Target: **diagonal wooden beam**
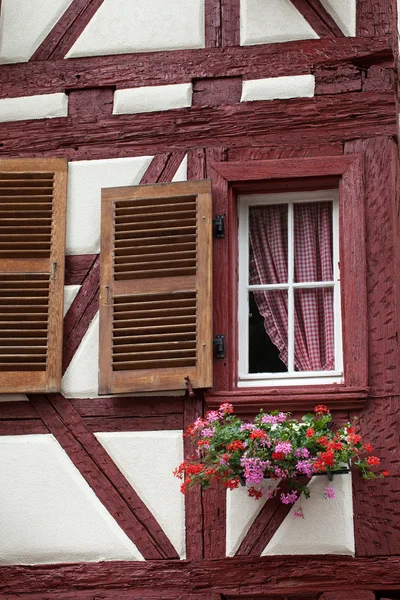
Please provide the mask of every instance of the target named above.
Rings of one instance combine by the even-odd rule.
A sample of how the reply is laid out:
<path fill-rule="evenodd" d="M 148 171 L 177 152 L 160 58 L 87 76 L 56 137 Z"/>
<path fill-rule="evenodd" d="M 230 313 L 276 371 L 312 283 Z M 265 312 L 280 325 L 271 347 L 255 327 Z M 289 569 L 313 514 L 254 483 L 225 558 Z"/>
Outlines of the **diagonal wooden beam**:
<path fill-rule="evenodd" d="M 65 261 L 65 285 L 82 285 L 97 257 L 97 254 L 87 254 L 83 255 L 74 255 L 66 256 Z"/>
<path fill-rule="evenodd" d="M 64 58 L 67 53 L 76 41 L 102 4 L 105 0 L 73 0 L 62 16 L 30 59 L 30 61 L 53 60 Z"/>
<path fill-rule="evenodd" d="M 336 22 L 326 10 L 319 0 L 291 0 L 292 3 L 302 15 L 308 23 L 321 38 L 330 38 L 345 37 L 344 34 Z"/>
<path fill-rule="evenodd" d="M 278 487 L 276 493 L 273 497 L 266 502 L 257 516 L 247 533 L 235 555 L 236 556 L 260 556 L 292 508 L 292 505 L 286 505 L 281 502 L 280 497 L 281 493 L 287 493 L 288 487 L 286 482 L 282 482 Z M 308 483 L 309 479 L 303 482 Z"/>
<path fill-rule="evenodd" d="M 178 559 L 179 556 L 155 518 L 97 439 L 88 429 L 79 414 L 68 400 L 62 396 L 57 394 L 49 396 L 31 396 L 30 400 L 40 417 L 67 453 L 69 457 L 98 497 L 126 534 L 135 544 L 145 559 Z"/>

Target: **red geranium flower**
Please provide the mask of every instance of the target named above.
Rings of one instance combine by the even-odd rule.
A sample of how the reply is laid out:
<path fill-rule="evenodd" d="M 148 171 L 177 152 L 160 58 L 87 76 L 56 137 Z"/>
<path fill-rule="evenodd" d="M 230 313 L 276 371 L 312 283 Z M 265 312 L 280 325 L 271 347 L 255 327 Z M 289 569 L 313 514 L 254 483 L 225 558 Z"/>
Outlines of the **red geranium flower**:
<path fill-rule="evenodd" d="M 227 446 L 227 450 L 231 452 L 233 452 L 237 450 L 243 450 L 246 448 L 241 440 L 235 440 L 228 445 Z"/>
<path fill-rule="evenodd" d="M 328 441 L 326 436 L 322 436 L 316 440 L 318 444 L 325 446 L 327 445 Z"/>
<path fill-rule="evenodd" d="M 328 408 L 324 405 L 317 405 L 314 410 L 315 413 L 318 414 L 329 414 L 329 412 Z"/>
<path fill-rule="evenodd" d="M 367 463 L 371 466 L 377 466 L 380 464 L 380 460 L 379 458 L 374 456 L 371 456 L 367 458 Z"/>
<path fill-rule="evenodd" d="M 256 438 L 262 439 L 266 438 L 266 432 L 258 429 L 256 429 L 250 434 L 250 438 L 253 439 L 258 439 Z"/>
<path fill-rule="evenodd" d="M 373 450 L 373 448 L 371 444 L 367 443 L 363 445 L 363 450 L 366 452 L 372 452 Z"/>
<path fill-rule="evenodd" d="M 309 438 L 313 436 L 315 433 L 315 432 L 314 428 L 308 428 L 306 432 L 306 436 Z"/>
<path fill-rule="evenodd" d="M 390 475 L 389 471 L 388 470 L 384 470 L 383 472 L 382 470 L 382 475 L 385 477 L 389 477 Z"/>

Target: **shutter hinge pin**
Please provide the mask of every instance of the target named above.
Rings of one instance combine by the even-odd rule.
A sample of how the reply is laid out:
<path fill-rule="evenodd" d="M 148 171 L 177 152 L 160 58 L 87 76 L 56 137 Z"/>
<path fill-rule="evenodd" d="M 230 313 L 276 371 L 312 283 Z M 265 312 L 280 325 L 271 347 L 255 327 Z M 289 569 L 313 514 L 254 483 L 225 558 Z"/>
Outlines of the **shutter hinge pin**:
<path fill-rule="evenodd" d="M 57 278 L 57 262 L 52 262 L 52 268 L 51 275 L 51 279 L 55 281 Z"/>
<path fill-rule="evenodd" d="M 190 397 L 194 397 L 195 396 L 189 376 L 185 376 L 184 380 L 185 378 L 186 387 Z"/>
<path fill-rule="evenodd" d="M 223 334 L 217 334 L 215 338 L 214 340 L 213 338 L 213 343 L 216 347 L 216 358 L 225 358 L 225 335 Z"/>
<path fill-rule="evenodd" d="M 110 286 L 106 285 L 108 286 L 105 286 L 106 293 L 106 297 L 105 302 L 108 306 L 110 303 Z"/>
<path fill-rule="evenodd" d="M 215 219 L 213 219 L 214 233 L 215 237 L 218 238 L 225 238 L 225 215 L 217 215 Z"/>

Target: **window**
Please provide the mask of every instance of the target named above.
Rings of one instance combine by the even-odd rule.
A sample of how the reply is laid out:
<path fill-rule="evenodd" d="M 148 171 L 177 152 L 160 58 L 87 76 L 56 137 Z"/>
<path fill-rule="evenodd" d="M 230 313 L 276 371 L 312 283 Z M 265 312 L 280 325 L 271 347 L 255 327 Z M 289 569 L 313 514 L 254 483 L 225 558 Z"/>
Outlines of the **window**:
<path fill-rule="evenodd" d="M 238 386 L 326 384 L 341 382 L 343 374 L 342 361 L 340 292 L 339 272 L 338 195 L 335 190 L 317 192 L 241 195 L 238 199 L 239 240 L 238 245 L 239 278 L 238 291 Z"/>
<path fill-rule="evenodd" d="M 66 161 L 59 159 L 28 159 L 24 160 L 0 160 L 0 393 L 33 392 L 58 392 L 61 386 L 61 375 L 64 280 L 67 166 Z"/>
<path fill-rule="evenodd" d="M 209 170 L 213 185 L 214 215 L 225 214 L 226 238 L 214 242 L 214 334 L 226 334 L 226 358 L 213 360 L 213 389 L 206 392 L 207 405 L 212 408 L 223 402 L 232 402 L 237 413 L 246 413 L 260 408 L 294 410 L 311 410 L 317 401 L 329 404 L 331 409 L 362 407 L 368 394 L 368 358 L 365 227 L 364 162 L 361 154 L 343 156 L 213 162 Z M 305 207 L 327 202 L 332 206 L 331 242 L 318 245 L 332 251 L 331 273 L 319 265 L 315 274 L 301 276 L 296 254 L 305 246 L 295 229 L 295 222 Z M 314 299 L 310 304 L 322 304 L 325 308 L 317 314 L 324 318 L 333 312 L 332 335 L 324 342 L 324 351 L 318 353 L 319 363 L 308 365 L 297 354 L 298 339 L 308 335 L 304 323 L 303 295 Z M 271 242 L 269 258 L 274 260 L 284 257 L 286 272 L 274 278 L 262 265 L 265 254 L 261 243 L 261 271 L 254 270 L 254 251 L 249 248 L 250 219 L 271 219 L 272 212 L 279 221 L 279 229 L 273 230 L 282 249 L 278 252 L 276 239 Z M 272 305 L 277 307 L 274 317 L 278 318 L 278 309 L 288 314 L 287 323 L 281 323 L 279 333 L 284 334 L 286 343 L 276 350 L 271 340 L 265 338 L 264 316 Z M 317 324 L 317 330 L 325 335 L 325 328 Z M 261 331 L 261 342 L 253 330 Z M 254 292 L 264 292 L 256 300 Z M 260 353 L 256 344 L 264 344 Z M 340 266 L 340 284 L 338 278 L 338 262 Z M 252 315 L 249 322 L 249 307 Z"/>

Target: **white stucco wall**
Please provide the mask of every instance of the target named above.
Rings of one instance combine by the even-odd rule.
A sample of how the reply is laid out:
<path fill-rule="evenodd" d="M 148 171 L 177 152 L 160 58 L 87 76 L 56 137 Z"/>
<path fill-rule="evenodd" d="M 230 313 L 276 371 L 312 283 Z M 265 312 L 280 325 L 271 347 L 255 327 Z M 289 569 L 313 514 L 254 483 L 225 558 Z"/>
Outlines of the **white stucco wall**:
<path fill-rule="evenodd" d="M 80 285 L 69 285 L 64 287 L 64 308 L 63 312 L 65 316 L 79 291 L 81 287 Z"/>
<path fill-rule="evenodd" d="M 144 432 L 115 432 L 97 433 L 96 436 L 131 484 L 140 497 L 150 509 L 179 554 L 181 558 L 185 558 L 184 496 L 180 493 L 180 481 L 172 475 L 172 471 L 183 461 L 183 452 L 182 431 L 148 431 Z"/>
<path fill-rule="evenodd" d="M 0 63 L 12 63 L 28 61 L 68 7 L 73 0 L 2 0 L 0 18 Z"/>
<path fill-rule="evenodd" d="M 1 483 L 0 506 L 0 564 L 27 564 L 113 560 L 143 560 L 142 556 L 99 500 L 52 435 L 20 435 L 0 437 L 0 477 Z"/>
<path fill-rule="evenodd" d="M 321 3 L 327 11 L 333 18 L 346 36 L 356 36 L 356 0 L 321 0 Z"/>
<path fill-rule="evenodd" d="M 240 28 L 240 39 L 241 45 L 248 45 L 306 39 L 314 39 L 319 37 L 307 22 L 301 14 L 289 0 L 240 0 L 240 15 L 241 19 Z"/>
<path fill-rule="evenodd" d="M 12 98 L 4 98 L 0 99 L 0 122 L 7 122 L 34 119 L 40 119 L 62 117 L 68 116 L 68 96 L 63 93 L 56 93 Z"/>
<path fill-rule="evenodd" d="M 204 47 L 204 0 L 140 0 L 105 0 L 102 5 L 76 42 L 68 53 L 67 58 L 84 56 L 165 50 L 169 50 Z"/>
<path fill-rule="evenodd" d="M 76 397 L 91 398 L 98 397 L 98 373 L 99 351 L 99 314 L 97 313 L 90 325 L 62 379 L 62 393 L 67 397 Z"/>
<path fill-rule="evenodd" d="M 295 98 L 300 97 L 313 97 L 315 88 L 315 79 L 313 75 L 300 75 L 298 76 L 287 76 L 243 81 L 241 101 L 251 101 Z"/>
<path fill-rule="evenodd" d="M 67 230 L 66 255 L 81 254 L 91 254 L 98 253 L 100 249 L 101 188 L 135 185 L 140 183 L 141 178 L 152 160 L 151 156 L 144 157 L 70 162 L 68 168 Z"/>
<path fill-rule="evenodd" d="M 119 90 L 114 93 L 114 99 L 113 114 L 130 114 L 151 112 L 167 110 L 191 106 L 192 102 L 192 83 L 157 86 L 149 86 Z"/>

